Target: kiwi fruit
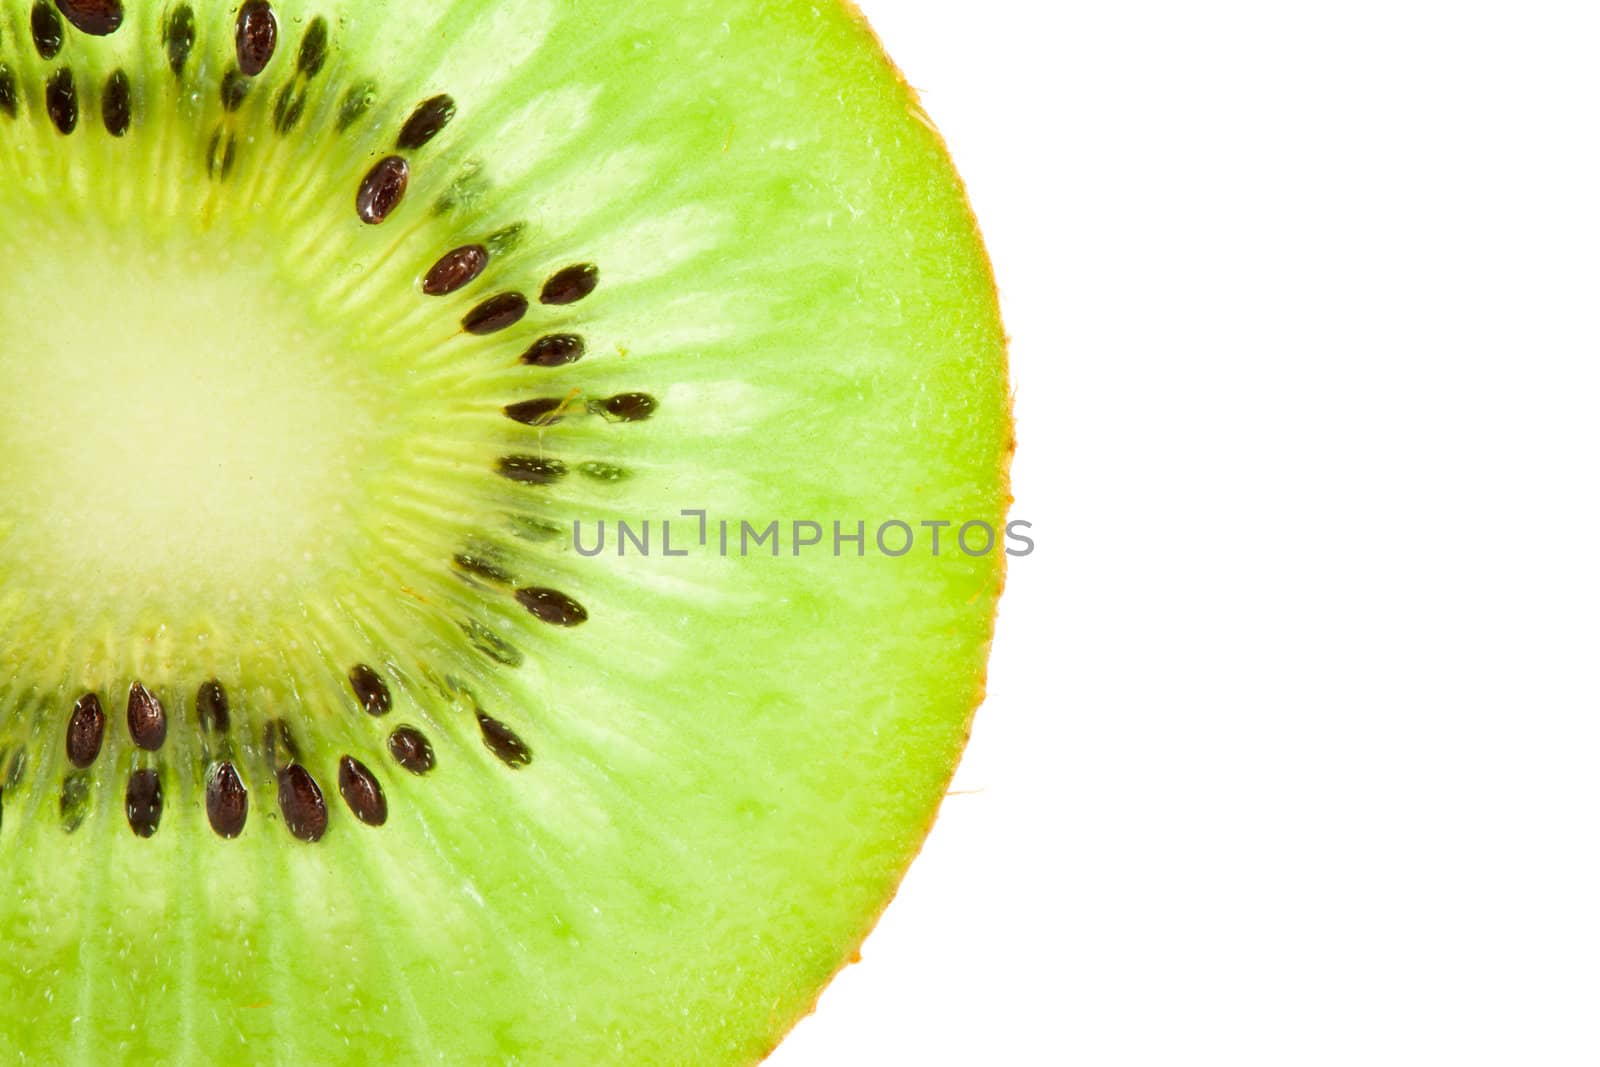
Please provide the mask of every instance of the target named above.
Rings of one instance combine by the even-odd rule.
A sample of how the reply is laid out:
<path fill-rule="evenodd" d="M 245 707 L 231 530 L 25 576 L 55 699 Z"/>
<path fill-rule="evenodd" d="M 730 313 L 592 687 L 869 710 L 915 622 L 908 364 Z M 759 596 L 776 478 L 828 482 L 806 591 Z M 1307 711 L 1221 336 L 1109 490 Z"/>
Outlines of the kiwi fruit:
<path fill-rule="evenodd" d="M 1002 336 L 987 262 L 944 147 L 857 13 L 837 2 L 551 0 L 0 0 L 0 502 L 0 878 L 0 1051 L 9 1062 L 340 1062 L 703 1065 L 754 1063 L 768 1053 L 860 946 L 931 826 L 977 704 L 1005 558 L 992 537 L 1004 519 L 1011 438 Z"/>

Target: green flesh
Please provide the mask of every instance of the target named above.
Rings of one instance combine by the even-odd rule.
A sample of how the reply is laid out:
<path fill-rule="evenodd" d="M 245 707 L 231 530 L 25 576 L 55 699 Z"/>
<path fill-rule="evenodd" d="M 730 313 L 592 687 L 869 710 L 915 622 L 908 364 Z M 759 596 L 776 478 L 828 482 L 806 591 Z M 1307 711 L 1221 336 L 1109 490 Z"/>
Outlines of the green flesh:
<path fill-rule="evenodd" d="M 172 9 L 138 5 L 109 38 L 68 29 L 59 58 L 38 57 L 24 4 L 0 0 L 0 60 L 16 79 L 18 114 L 0 114 L 0 536 L 3 540 L 0 673 L 0 1056 L 12 1062 L 493 1062 L 710 1065 L 754 1062 L 771 1049 L 863 939 L 929 828 L 977 702 L 1003 558 L 929 545 L 890 559 L 871 543 L 882 521 L 1002 522 L 1009 437 L 1001 333 L 986 264 L 944 151 L 856 15 L 832 4 L 360 0 L 275 4 L 279 46 L 237 113 L 224 113 L 218 86 L 234 60 L 234 7 L 195 4 L 196 44 L 179 80 L 168 67 L 162 32 Z M 445 92 L 458 104 L 454 122 L 414 152 L 406 198 L 380 226 L 356 218 L 356 190 L 419 102 Z M 265 725 L 284 719 L 329 808 L 327 836 L 306 844 L 285 827 Z M 448 297 L 423 296 L 418 280 L 443 253 L 519 224 L 476 281 Z M 105 701 L 106 744 L 69 804 L 66 730 L 74 699 L 93 690 Z M 689 507 L 737 523 L 784 523 L 782 556 L 700 549 Z M 220 759 L 235 763 L 251 796 L 243 835 L 226 841 L 207 824 L 206 781 Z M 338 795 L 342 755 L 371 767 L 388 797 L 387 824 L 363 826 Z M 135 748 L 123 712 L 135 680 L 159 696 L 171 726 L 158 753 Z M 154 836 L 136 837 L 122 809 L 133 770 L 159 770 L 165 804 Z M 529 295 L 527 318 L 489 337 L 461 331 L 474 305 L 505 290 Z M 540 306 L 540 285 L 574 263 L 599 267 L 600 287 L 571 306 Z M 399 768 L 384 743 L 404 723 L 430 738 L 438 765 L 422 777 Z M 65 66 L 78 84 L 78 127 L 63 136 L 47 116 L 44 81 Z M 101 122 L 102 85 L 119 68 L 132 79 L 132 128 L 113 138 Z M 518 357 L 546 334 L 581 335 L 588 354 L 566 367 L 525 366 Z M 588 613 L 579 626 L 541 622 L 513 593 L 557 589 Z M 213 677 L 227 687 L 232 723 L 226 735 L 200 730 L 195 691 Z M 387 716 L 364 714 L 347 679 L 357 663 L 379 671 L 393 696 Z M 313 79 L 296 73 L 296 55 L 313 16 L 328 20 L 328 60 Z M 555 426 L 521 426 L 501 408 L 531 398 L 571 398 Z M 479 712 L 515 731 L 532 762 L 512 767 L 485 744 Z M 507 455 L 562 464 L 550 484 L 525 485 L 496 473 Z M 593 413 L 590 402 L 640 392 L 658 404 L 639 422 Z M 655 524 L 652 555 L 616 555 L 616 520 Z M 833 555 L 832 522 L 867 522 L 867 557 Z M 817 520 L 825 543 L 793 556 L 787 526 Z M 573 551 L 574 520 L 591 546 L 603 519 L 614 536 L 597 559 Z M 273 129 L 284 89 L 306 101 L 292 130 Z M 340 132 L 341 109 L 369 83 L 372 106 Z M 679 558 L 662 556 L 659 523 L 673 517 Z M 234 141 L 225 176 L 210 147 Z"/>

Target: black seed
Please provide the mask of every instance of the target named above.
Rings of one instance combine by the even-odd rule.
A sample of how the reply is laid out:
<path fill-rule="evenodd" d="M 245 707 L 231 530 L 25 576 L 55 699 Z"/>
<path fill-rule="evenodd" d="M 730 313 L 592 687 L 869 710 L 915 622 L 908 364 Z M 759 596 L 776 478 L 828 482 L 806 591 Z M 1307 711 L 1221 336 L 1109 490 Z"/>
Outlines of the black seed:
<path fill-rule="evenodd" d="M 491 255 L 498 256 L 510 251 L 520 243 L 527 224 L 520 221 L 501 228 L 485 239 L 485 244 Z"/>
<path fill-rule="evenodd" d="M 506 416 L 519 423 L 534 426 L 546 426 L 561 422 L 561 413 L 566 401 L 559 398 L 540 398 L 511 404 L 502 409 Z"/>
<path fill-rule="evenodd" d="M 163 30 L 163 39 L 169 66 L 175 76 L 181 79 L 183 70 L 195 44 L 196 27 L 193 9 L 187 4 L 183 4 L 174 11 Z"/>
<path fill-rule="evenodd" d="M 300 759 L 300 752 L 287 720 L 279 718 L 268 721 L 263 729 L 263 743 L 269 764 L 277 769 Z"/>
<path fill-rule="evenodd" d="M 163 804 L 162 786 L 158 772 L 151 769 L 139 769 L 130 774 L 125 795 L 125 811 L 130 826 L 137 835 L 144 838 L 152 837 L 159 826 Z"/>
<path fill-rule="evenodd" d="M 524 608 L 541 621 L 551 625 L 566 627 L 574 627 L 587 621 L 588 613 L 583 606 L 565 594 L 554 589 L 533 587 L 516 590 L 515 597 Z"/>
<path fill-rule="evenodd" d="M 459 554 L 453 557 L 454 565 L 461 570 L 488 581 L 501 584 L 509 584 L 511 579 L 508 574 L 490 562 L 468 554 Z"/>
<path fill-rule="evenodd" d="M 418 105 L 402 128 L 396 143 L 399 150 L 415 151 L 430 142 L 455 116 L 456 106 L 451 96 L 440 94 Z"/>
<path fill-rule="evenodd" d="M 550 277 L 546 282 L 541 292 L 540 301 L 546 305 L 568 305 L 584 299 L 596 289 L 599 281 L 599 270 L 594 264 L 580 264 L 565 268 Z"/>
<path fill-rule="evenodd" d="M 131 92 L 130 83 L 126 73 L 119 69 L 108 78 L 102 98 L 102 117 L 106 128 L 113 137 L 121 137 L 127 133 L 131 123 Z"/>
<path fill-rule="evenodd" d="M 338 131 L 343 132 L 360 119 L 370 110 L 376 99 L 376 88 L 370 82 L 356 84 L 346 91 L 341 103 L 337 124 Z"/>
<path fill-rule="evenodd" d="M 599 412 L 617 421 L 628 422 L 647 420 L 657 409 L 659 405 L 653 396 L 641 393 L 630 393 L 618 395 L 596 402 L 595 406 Z"/>
<path fill-rule="evenodd" d="M 421 732 L 411 726 L 400 726 L 388 738 L 388 750 L 395 761 L 403 768 L 416 775 L 427 774 L 435 765 L 435 756 L 431 745 Z"/>
<path fill-rule="evenodd" d="M 248 816 L 248 792 L 232 762 L 224 761 L 218 765 L 208 780 L 206 791 L 206 804 L 208 819 L 214 831 L 225 839 L 235 838 L 242 832 Z"/>
<path fill-rule="evenodd" d="M 12 71 L 6 65 L 0 65 L 0 108 L 10 117 L 15 118 L 18 108 L 16 79 Z"/>
<path fill-rule="evenodd" d="M 45 98 L 47 111 L 58 131 L 64 135 L 72 133 L 77 124 L 78 112 L 75 82 L 69 69 L 63 68 L 54 73 L 46 84 Z"/>
<path fill-rule="evenodd" d="M 64 28 L 56 12 L 43 0 L 37 0 L 31 11 L 31 31 L 36 48 L 41 57 L 47 60 L 52 60 L 58 55 L 64 42 Z"/>
<path fill-rule="evenodd" d="M 226 178 L 234 164 L 236 148 L 236 140 L 233 133 L 219 128 L 213 135 L 208 150 L 208 172 L 212 177 Z"/>
<path fill-rule="evenodd" d="M 20 748 L 12 757 L 7 770 L 4 783 L 4 789 L 13 789 L 20 785 L 24 775 L 27 761 L 26 756 L 26 750 Z"/>
<path fill-rule="evenodd" d="M 123 9 L 121 0 L 56 0 L 56 5 L 69 22 L 81 31 L 92 36 L 106 36 L 116 32 L 123 20 Z"/>
<path fill-rule="evenodd" d="M 76 700 L 69 722 L 66 743 L 68 759 L 77 768 L 86 768 L 93 764 L 101 749 L 103 743 L 106 720 L 100 700 L 96 694 L 88 693 Z"/>
<path fill-rule="evenodd" d="M 164 709 L 158 698 L 140 683 L 136 682 L 130 687 L 127 709 L 127 721 L 130 734 L 136 745 L 149 751 L 158 751 L 162 746 L 167 736 L 167 724 Z"/>
<path fill-rule="evenodd" d="M 570 334 L 557 334 L 541 337 L 520 358 L 524 364 L 543 367 L 555 367 L 573 363 L 582 358 L 585 353 L 585 343 L 581 337 Z"/>
<path fill-rule="evenodd" d="M 79 771 L 64 777 L 59 804 L 59 811 L 63 828 L 69 835 L 80 827 L 88 813 L 91 790 L 90 776 L 87 772 Z"/>
<path fill-rule="evenodd" d="M 220 97 L 224 110 L 231 113 L 238 110 L 248 95 L 251 84 L 250 78 L 237 68 L 230 68 L 223 77 L 220 84 Z"/>
<path fill-rule="evenodd" d="M 328 832 L 328 806 L 322 796 L 322 788 L 307 769 L 297 763 L 292 763 L 278 772 L 278 810 L 283 812 L 283 822 L 293 835 L 303 841 L 321 841 L 323 833 Z"/>
<path fill-rule="evenodd" d="M 469 159 L 462 166 L 461 170 L 452 181 L 447 191 L 440 196 L 432 206 L 432 214 L 439 217 L 457 209 L 469 206 L 480 198 L 487 188 L 487 181 L 482 173 L 483 165 L 479 159 Z"/>
<path fill-rule="evenodd" d="M 398 205 L 403 197 L 409 180 L 409 167 L 405 160 L 397 156 L 387 156 L 374 165 L 363 180 L 359 189 L 356 202 L 358 215 L 363 222 L 374 225 L 382 223 Z"/>
<path fill-rule="evenodd" d="M 277 772 L 279 806 L 290 832 L 298 839 L 309 842 L 315 842 L 321 839 L 327 828 L 328 813 L 322 792 L 310 773 L 298 763 L 292 763 Z"/>
<path fill-rule="evenodd" d="M 339 780 L 340 792 L 350 809 L 362 823 L 373 826 L 382 826 L 387 820 L 387 803 L 380 783 L 367 767 L 350 756 L 345 756 L 340 759 Z"/>
<path fill-rule="evenodd" d="M 480 712 L 477 717 L 486 747 L 510 767 L 526 766 L 532 762 L 532 755 L 525 742 L 505 724 Z"/>
<path fill-rule="evenodd" d="M 462 320 L 462 326 L 465 331 L 477 335 L 485 335 L 494 333 L 514 325 L 522 319 L 528 310 L 528 301 L 523 294 L 516 292 L 505 292 L 489 298 L 470 311 Z"/>
<path fill-rule="evenodd" d="M 553 542 L 570 536 L 570 528 L 527 515 L 509 515 L 512 532 L 521 539 L 541 543 Z"/>
<path fill-rule="evenodd" d="M 267 0 L 246 0 L 236 19 L 235 44 L 239 68 L 247 76 L 253 77 L 261 73 L 270 61 L 276 48 L 278 28 L 276 19 Z"/>
<path fill-rule="evenodd" d="M 381 716 L 388 713 L 392 706 L 391 693 L 381 676 L 368 665 L 358 664 L 349 671 L 349 681 L 363 709 L 372 716 Z"/>
<path fill-rule="evenodd" d="M 499 460 L 497 470 L 501 476 L 522 484 L 543 485 L 552 484 L 567 474 L 566 466 L 558 460 L 521 455 L 505 456 Z"/>
<path fill-rule="evenodd" d="M 483 245 L 469 245 L 454 249 L 439 259 L 427 273 L 422 283 L 422 290 L 426 295 L 441 296 L 456 292 L 481 275 L 489 260 L 489 253 Z"/>
<path fill-rule="evenodd" d="M 314 19 L 307 29 L 300 46 L 297 62 L 297 70 L 308 79 L 316 77 L 323 67 L 327 58 L 328 25 L 325 19 L 319 16 Z"/>
<path fill-rule="evenodd" d="M 586 462 L 577 467 L 580 473 L 595 480 L 613 483 L 619 481 L 626 476 L 626 470 L 617 466 L 600 462 Z"/>
<path fill-rule="evenodd" d="M 525 658 L 522 652 L 497 634 L 476 620 L 470 620 L 460 624 L 472 647 L 490 659 L 504 666 L 515 668 L 521 666 Z"/>
<path fill-rule="evenodd" d="M 307 92 L 304 88 L 297 90 L 295 84 L 291 83 L 283 87 L 276 99 L 274 110 L 274 127 L 281 134 L 287 134 L 297 125 L 304 112 L 307 101 Z"/>
<path fill-rule="evenodd" d="M 227 733 L 230 723 L 230 706 L 226 691 L 218 680 L 210 680 L 200 685 L 197 691 L 196 703 L 201 729 L 205 734 Z"/>

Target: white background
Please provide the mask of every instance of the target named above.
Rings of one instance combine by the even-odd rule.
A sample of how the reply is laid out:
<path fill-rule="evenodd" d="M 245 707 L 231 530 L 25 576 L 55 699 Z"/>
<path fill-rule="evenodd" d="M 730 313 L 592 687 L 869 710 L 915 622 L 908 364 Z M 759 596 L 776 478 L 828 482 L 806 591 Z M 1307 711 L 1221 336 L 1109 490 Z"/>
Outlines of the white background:
<path fill-rule="evenodd" d="M 865 952 L 770 1063 L 777 1065 L 1029 1065 L 1586 1064 L 1600 1060 L 1600 395 L 1600 9 L 1583 3 L 1263 2 L 1050 4 L 1032 0 L 860 0 L 953 148 L 993 251 L 1011 334 L 1019 427 L 1016 515 L 1036 523 L 1039 553 L 1016 563 L 1001 613 L 990 695 L 957 787 L 923 857 Z"/>

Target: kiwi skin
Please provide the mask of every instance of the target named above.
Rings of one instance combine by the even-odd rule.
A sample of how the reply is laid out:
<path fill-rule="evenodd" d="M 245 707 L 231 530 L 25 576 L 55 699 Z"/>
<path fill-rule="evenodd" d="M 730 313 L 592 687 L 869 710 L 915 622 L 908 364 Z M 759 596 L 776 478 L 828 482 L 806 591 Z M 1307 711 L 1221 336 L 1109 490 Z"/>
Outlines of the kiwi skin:
<path fill-rule="evenodd" d="M 768 1052 L 866 936 L 933 820 L 979 694 L 1004 560 L 801 560 L 781 570 L 723 558 L 584 562 L 526 530 L 706 505 L 733 516 L 947 515 L 999 523 L 1011 445 L 1002 341 L 990 272 L 944 149 L 856 13 L 804 5 L 557 6 L 518 2 L 246 5 L 274 42 L 240 62 L 233 6 L 134 9 L 105 37 L 65 29 L 59 55 L 30 50 L 31 7 L 0 6 L 4 60 L 17 89 L 0 237 L 37 267 L 0 310 L 0 325 L 55 367 L 0 366 L 4 496 L 14 504 L 6 676 L 0 732 L 0 848 L 13 860 L 0 920 L 12 954 L 0 971 L 0 1051 L 83 1060 L 221 1056 L 242 1040 L 279 1058 L 705 1064 L 749 1062 Z M 66 772 L 68 712 L 91 693 L 105 705 L 104 748 L 79 777 Z M 457 289 L 430 294 L 422 282 L 445 254 L 474 243 L 490 263 Z M 525 425 L 503 413 L 518 402 L 573 398 L 556 425 Z M 551 336 L 583 338 L 581 356 L 549 367 L 526 356 Z M 126 129 L 101 106 L 119 71 L 132 92 Z M 640 395 L 645 418 L 607 419 L 608 401 Z"/>

